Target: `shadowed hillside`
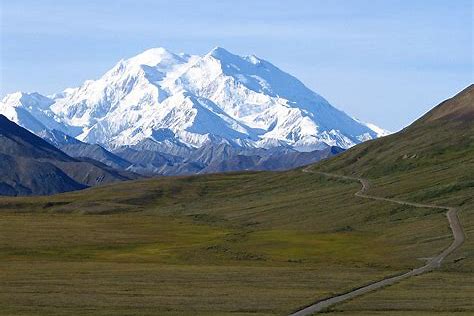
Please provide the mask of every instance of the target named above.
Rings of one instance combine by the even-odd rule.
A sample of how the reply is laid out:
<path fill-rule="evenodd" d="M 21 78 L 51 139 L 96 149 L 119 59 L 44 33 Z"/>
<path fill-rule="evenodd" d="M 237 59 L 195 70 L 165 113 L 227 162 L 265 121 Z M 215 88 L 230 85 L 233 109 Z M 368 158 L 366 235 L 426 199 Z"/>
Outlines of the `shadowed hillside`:
<path fill-rule="evenodd" d="M 82 189 L 91 186 L 122 180 L 129 180 L 137 177 L 133 173 L 115 170 L 96 161 L 76 159 L 67 155 L 42 139 L 0 115 L 0 195 L 30 195 L 51 194 Z"/>

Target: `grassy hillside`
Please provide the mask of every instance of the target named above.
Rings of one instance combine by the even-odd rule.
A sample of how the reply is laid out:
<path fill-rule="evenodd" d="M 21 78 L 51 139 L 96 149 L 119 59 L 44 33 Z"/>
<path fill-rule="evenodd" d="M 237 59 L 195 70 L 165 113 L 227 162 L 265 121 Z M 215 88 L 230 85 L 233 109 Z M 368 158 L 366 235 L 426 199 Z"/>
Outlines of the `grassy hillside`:
<path fill-rule="evenodd" d="M 8 315 L 283 315 L 314 301 L 423 264 L 423 258 L 432 256 L 451 243 L 450 231 L 443 210 L 422 209 L 357 198 L 353 196 L 360 184 L 292 170 L 283 172 L 235 173 L 188 177 L 174 177 L 126 182 L 49 197 L 0 198 L 0 311 Z M 462 249 L 450 258 L 442 270 L 417 277 L 380 291 L 335 307 L 331 313 L 346 315 L 431 315 L 439 311 L 443 316 L 456 311 L 461 315 L 472 314 L 473 245 L 469 237 L 474 228 L 473 207 L 473 124 L 452 120 L 441 123 L 436 119 L 388 137 L 359 146 L 313 168 L 343 174 L 359 174 L 371 179 L 373 186 L 370 193 L 461 206 L 460 215 L 469 238 Z"/>
<path fill-rule="evenodd" d="M 356 175 L 370 179 L 373 184 L 371 194 L 388 197 L 394 197 L 405 200 L 460 207 L 459 215 L 467 237 L 464 246 L 452 255 L 441 270 L 422 276 L 339 306 L 334 309 L 352 314 L 358 311 L 364 313 L 372 310 L 389 309 L 393 310 L 436 311 L 474 310 L 474 243 L 472 236 L 474 235 L 474 86 L 471 85 L 456 96 L 442 103 L 403 131 L 387 137 L 360 145 L 333 159 L 317 165 L 314 170 Z M 466 297 L 472 299 L 464 301 Z"/>
<path fill-rule="evenodd" d="M 373 141 L 362 144 L 332 159 L 315 166 L 315 170 L 360 176 L 370 179 L 373 184 L 372 193 L 380 196 L 393 197 L 413 201 L 455 206 L 460 208 L 460 213 L 467 235 L 474 230 L 474 160 L 474 86 L 471 85 L 456 96 L 442 103 L 410 126 L 398 133 Z M 463 247 L 469 256 L 474 255 L 469 249 L 474 249 L 472 241 L 469 237 L 466 244 L 473 247 Z"/>

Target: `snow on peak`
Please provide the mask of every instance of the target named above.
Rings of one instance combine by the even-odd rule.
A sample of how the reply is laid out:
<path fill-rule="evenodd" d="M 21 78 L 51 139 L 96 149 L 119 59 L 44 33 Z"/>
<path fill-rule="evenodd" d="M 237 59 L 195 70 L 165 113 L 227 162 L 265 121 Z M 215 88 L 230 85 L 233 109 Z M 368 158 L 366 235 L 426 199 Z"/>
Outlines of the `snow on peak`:
<path fill-rule="evenodd" d="M 245 58 L 251 63 L 255 65 L 258 65 L 263 61 L 256 56 L 254 55 L 250 55 Z"/>
<path fill-rule="evenodd" d="M 49 128 L 53 128 L 59 130 L 64 130 L 64 125 L 57 121 L 53 112 L 51 111 L 50 107 L 55 101 L 36 92 L 31 93 L 17 92 L 4 97 L 0 104 L 0 113 L 6 116 L 10 120 L 22 126 L 35 133 L 38 133 Z"/>
<path fill-rule="evenodd" d="M 363 123 L 378 135 L 377 136 L 377 137 L 381 137 L 386 136 L 390 134 L 391 134 L 391 132 L 385 129 L 379 127 L 374 124 L 370 123 Z"/>
<path fill-rule="evenodd" d="M 161 48 L 155 48 L 149 49 L 127 60 L 128 63 L 141 65 L 154 66 L 161 64 L 171 64 L 183 62 L 186 60 L 182 56 L 175 54 L 165 49 L 160 47 Z"/>
<path fill-rule="evenodd" d="M 361 120 L 354 118 L 354 120 L 361 124 L 366 126 L 374 132 L 377 136 L 377 138 L 381 137 L 386 136 L 393 133 L 385 129 L 381 128 L 374 124 L 361 121 Z M 369 139 L 364 139 L 363 141 L 367 140 Z M 370 139 L 372 138 L 368 138 Z"/>
<path fill-rule="evenodd" d="M 37 125 L 29 130 L 37 130 L 39 125 L 60 130 L 87 142 L 98 143 L 110 148 L 137 144 L 148 139 L 159 142 L 169 136 L 171 141 L 194 147 L 198 147 L 210 142 L 221 142 L 240 146 L 263 147 L 287 146 L 303 151 L 334 145 L 346 148 L 362 141 L 383 135 L 384 131 L 370 124 L 359 122 L 333 107 L 323 98 L 305 86 L 302 82 L 268 62 L 253 55 L 243 57 L 232 53 L 219 46 L 202 56 L 174 53 L 162 48 L 152 48 L 130 58 L 121 60 L 99 79 L 85 81 L 80 87 L 67 89 L 48 98 L 37 94 L 11 94 L 0 103 L 0 112 L 17 113 L 14 107 L 20 107 L 32 118 L 17 120 L 24 125 Z"/>
<path fill-rule="evenodd" d="M 4 97 L 1 102 L 4 104 L 9 105 L 13 107 L 22 107 L 31 108 L 37 107 L 45 109 L 49 107 L 54 101 L 36 92 L 31 93 L 19 92 L 15 92 Z"/>
<path fill-rule="evenodd" d="M 231 58 L 236 56 L 225 49 L 221 47 L 217 46 L 216 46 L 207 54 L 218 59 L 222 59 Z"/>

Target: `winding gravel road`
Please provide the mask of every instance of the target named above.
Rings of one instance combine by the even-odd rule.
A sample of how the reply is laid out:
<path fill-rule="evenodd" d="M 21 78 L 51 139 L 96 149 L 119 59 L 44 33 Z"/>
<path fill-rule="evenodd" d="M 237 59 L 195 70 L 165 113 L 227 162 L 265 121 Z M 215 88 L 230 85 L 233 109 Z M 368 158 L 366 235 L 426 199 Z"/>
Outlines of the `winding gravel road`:
<path fill-rule="evenodd" d="M 306 167 L 302 172 L 326 175 L 325 176 L 359 181 L 363 187 L 355 194 L 358 197 L 412 206 L 417 207 L 443 209 L 447 210 L 446 215 L 450 225 L 454 239 L 450 246 L 434 257 L 430 259 L 425 265 L 400 275 L 384 279 L 359 288 L 349 292 L 319 301 L 292 314 L 289 316 L 300 316 L 311 315 L 317 312 L 323 311 L 333 305 L 356 297 L 375 290 L 391 285 L 404 279 L 430 271 L 439 267 L 444 259 L 455 250 L 461 246 L 465 239 L 465 237 L 462 226 L 457 215 L 457 208 L 430 204 L 423 204 L 410 202 L 396 199 L 392 199 L 368 195 L 366 192 L 370 186 L 369 182 L 365 179 L 313 171 Z"/>

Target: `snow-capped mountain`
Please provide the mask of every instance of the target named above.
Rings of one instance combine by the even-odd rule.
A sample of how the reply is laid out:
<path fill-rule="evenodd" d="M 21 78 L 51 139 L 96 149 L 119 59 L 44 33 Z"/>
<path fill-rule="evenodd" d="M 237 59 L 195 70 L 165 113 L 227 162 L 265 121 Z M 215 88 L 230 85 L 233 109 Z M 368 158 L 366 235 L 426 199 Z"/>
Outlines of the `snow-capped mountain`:
<path fill-rule="evenodd" d="M 127 60 L 122 60 L 98 80 L 89 80 L 79 87 L 67 89 L 60 93 L 47 97 L 37 94 L 17 93 L 6 96 L 0 103 L 0 114 L 35 133 L 54 130 L 73 136 L 84 142 L 101 144 L 110 150 L 125 146 L 138 146 L 144 142 L 197 148 L 210 143 L 224 143 L 239 147 L 249 148 L 258 147 L 267 148 L 283 146 L 303 151 L 308 151 L 333 146 L 347 148 L 363 141 L 384 135 L 385 131 L 373 125 L 362 123 L 330 105 L 325 99 L 309 89 L 297 79 L 264 60 L 254 56 L 240 57 L 218 47 L 203 56 L 172 53 L 162 48 L 151 49 Z"/>

